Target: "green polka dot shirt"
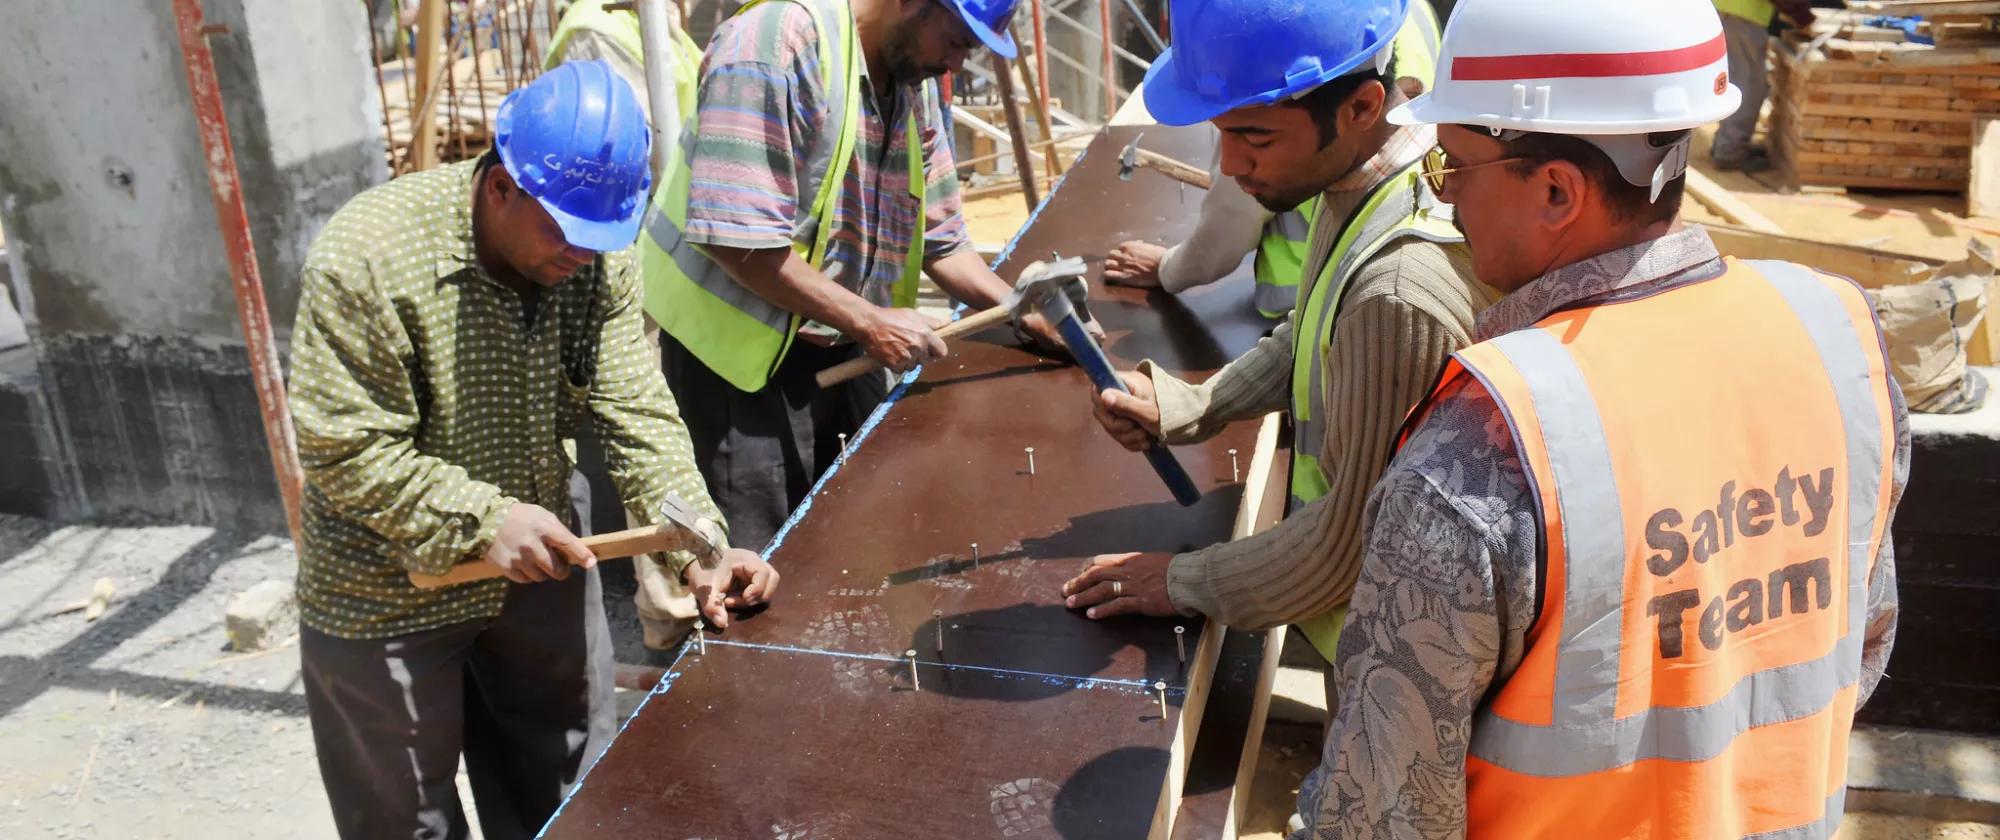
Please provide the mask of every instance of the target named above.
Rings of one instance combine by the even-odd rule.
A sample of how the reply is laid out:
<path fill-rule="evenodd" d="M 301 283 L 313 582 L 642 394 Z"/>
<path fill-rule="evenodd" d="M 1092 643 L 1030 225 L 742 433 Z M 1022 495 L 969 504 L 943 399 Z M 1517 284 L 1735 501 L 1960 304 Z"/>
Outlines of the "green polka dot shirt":
<path fill-rule="evenodd" d="M 608 253 L 525 308 L 526 300 L 482 271 L 474 257 L 471 205 L 476 160 L 401 177 L 358 195 L 337 212 L 309 249 L 292 343 L 291 404 L 304 473 L 298 597 L 304 624 L 332 636 L 361 639 L 396 636 L 499 614 L 509 582 L 496 579 L 425 591 L 409 583 L 408 572 L 438 573 L 484 554 L 510 505 L 531 502 L 567 518 L 578 424 L 593 421 L 615 485 L 638 524 L 658 524 L 660 502 L 671 492 L 718 522 L 722 521 L 695 467 L 688 436 L 642 327 L 638 274 L 629 252 Z M 684 555 L 657 559 L 677 574 L 690 559 Z"/>

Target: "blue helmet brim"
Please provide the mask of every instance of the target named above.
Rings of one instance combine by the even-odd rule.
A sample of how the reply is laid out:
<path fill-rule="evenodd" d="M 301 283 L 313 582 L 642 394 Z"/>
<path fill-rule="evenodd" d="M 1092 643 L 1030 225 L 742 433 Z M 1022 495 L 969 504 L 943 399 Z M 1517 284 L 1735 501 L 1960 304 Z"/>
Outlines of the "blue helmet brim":
<path fill-rule="evenodd" d="M 1010 32 L 998 32 L 971 14 L 959 0 L 947 0 L 950 6 L 959 18 L 987 48 L 1007 59 L 1012 60 L 1018 56 L 1018 48 Z"/>
<path fill-rule="evenodd" d="M 569 245 L 600 253 L 608 253 L 622 250 L 633 244 L 638 236 L 646 209 L 645 202 L 636 203 L 635 210 L 625 218 L 612 221 L 588 220 L 566 212 L 537 197 L 537 203 L 556 221 Z"/>

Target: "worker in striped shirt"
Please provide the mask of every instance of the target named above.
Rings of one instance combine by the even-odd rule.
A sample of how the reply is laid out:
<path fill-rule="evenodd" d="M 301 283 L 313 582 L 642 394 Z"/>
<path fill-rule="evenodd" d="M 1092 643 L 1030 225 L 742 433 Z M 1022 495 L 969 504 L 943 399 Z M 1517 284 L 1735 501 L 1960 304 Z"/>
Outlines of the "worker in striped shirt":
<path fill-rule="evenodd" d="M 1006 30 L 1018 0 L 765 0 L 747 5 L 715 32 L 703 62 L 696 114 L 683 133 L 683 161 L 663 178 L 639 242 L 648 311 L 662 327 L 663 369 L 685 413 L 698 462 L 739 546 L 764 546 L 888 390 L 889 377 L 878 375 L 822 390 L 813 379 L 819 371 L 864 353 L 900 373 L 947 352 L 929 320 L 912 310 L 919 270 L 955 299 L 977 309 L 999 304 L 1012 289 L 973 251 L 962 216 L 949 132 L 935 80 L 983 46 L 1011 58 L 1016 50 Z M 1028 318 L 1022 327 L 1053 347 L 1061 343 L 1039 318 Z"/>

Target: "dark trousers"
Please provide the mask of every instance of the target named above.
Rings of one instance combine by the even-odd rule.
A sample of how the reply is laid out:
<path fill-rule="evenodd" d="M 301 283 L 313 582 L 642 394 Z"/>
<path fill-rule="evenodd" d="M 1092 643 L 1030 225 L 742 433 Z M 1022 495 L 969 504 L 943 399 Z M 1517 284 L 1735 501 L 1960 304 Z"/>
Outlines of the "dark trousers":
<path fill-rule="evenodd" d="M 828 348 L 797 341 L 763 390 L 752 393 L 741 391 L 712 371 L 672 336 L 661 333 L 662 367 L 690 434 L 696 460 L 710 492 L 728 522 L 731 545 L 761 551 L 840 452 L 839 434 L 852 436 L 886 396 L 891 379 L 886 373 L 864 376 L 830 389 L 820 389 L 814 378 L 818 372 L 860 354 L 852 344 Z"/>
<path fill-rule="evenodd" d="M 304 690 L 320 768 L 340 836 L 346 840 L 465 838 L 469 830 L 454 780 L 462 752 L 485 838 L 532 838 L 554 812 L 564 794 L 608 742 L 615 728 L 611 649 L 598 578 L 594 570 L 557 582 L 511 586 L 500 616 L 385 639 L 348 640 L 300 627 Z"/>

